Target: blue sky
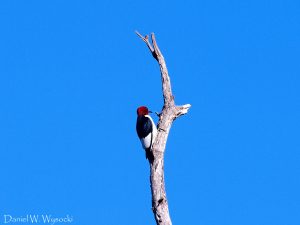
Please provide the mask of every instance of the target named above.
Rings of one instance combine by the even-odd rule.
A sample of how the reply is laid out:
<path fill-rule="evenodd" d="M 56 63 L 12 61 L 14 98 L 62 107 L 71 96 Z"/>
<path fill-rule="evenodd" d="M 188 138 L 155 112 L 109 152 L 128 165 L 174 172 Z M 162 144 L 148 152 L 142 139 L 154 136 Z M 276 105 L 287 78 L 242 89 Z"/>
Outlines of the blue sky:
<path fill-rule="evenodd" d="M 95 224 L 112 225 L 155 224 L 151 209 L 149 178 L 149 167 L 135 132 L 136 108 L 140 105 L 147 105 L 153 111 L 161 111 L 162 99 L 159 68 L 144 44 L 135 34 L 135 29 L 144 34 L 155 32 L 158 43 L 166 59 L 177 104 L 192 104 L 189 114 L 175 121 L 169 136 L 165 158 L 165 171 L 168 200 L 173 224 L 228 225 L 300 225 L 300 90 L 300 26 L 300 2 L 279 0 L 227 1 L 159 1 L 145 2 L 133 0 L 129 1 L 31 1 L 12 1 L 0 2 L 0 148 L 1 152 L 0 211 L 0 223 L 4 223 L 3 215 L 22 216 L 29 214 L 51 214 L 56 217 L 71 215 L 74 220 L 72 224 Z"/>

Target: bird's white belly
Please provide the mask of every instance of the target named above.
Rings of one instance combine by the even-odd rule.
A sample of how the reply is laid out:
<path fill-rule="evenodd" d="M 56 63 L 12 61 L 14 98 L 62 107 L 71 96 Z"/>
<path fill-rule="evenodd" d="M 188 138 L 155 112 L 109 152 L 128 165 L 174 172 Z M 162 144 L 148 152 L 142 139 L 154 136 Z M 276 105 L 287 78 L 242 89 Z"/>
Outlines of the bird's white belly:
<path fill-rule="evenodd" d="M 151 145 L 152 133 L 149 133 L 145 138 L 141 138 L 141 142 L 144 149 L 146 149 L 150 148 Z"/>

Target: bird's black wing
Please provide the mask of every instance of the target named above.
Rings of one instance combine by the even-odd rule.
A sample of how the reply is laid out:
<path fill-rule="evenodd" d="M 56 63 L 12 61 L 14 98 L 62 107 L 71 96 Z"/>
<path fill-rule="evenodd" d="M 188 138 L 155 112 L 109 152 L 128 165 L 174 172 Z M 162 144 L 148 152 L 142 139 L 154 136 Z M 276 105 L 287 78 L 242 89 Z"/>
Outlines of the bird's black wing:
<path fill-rule="evenodd" d="M 139 116 L 137 117 L 136 130 L 139 138 L 145 138 L 148 134 L 152 132 L 152 129 L 153 131 L 151 120 L 147 117 L 143 116 Z"/>

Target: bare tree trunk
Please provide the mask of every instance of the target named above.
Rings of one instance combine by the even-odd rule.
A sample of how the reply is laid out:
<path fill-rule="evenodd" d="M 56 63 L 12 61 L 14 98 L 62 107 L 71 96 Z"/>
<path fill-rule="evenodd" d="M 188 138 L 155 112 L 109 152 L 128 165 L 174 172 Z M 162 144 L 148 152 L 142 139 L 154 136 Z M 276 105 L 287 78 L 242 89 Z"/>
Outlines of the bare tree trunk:
<path fill-rule="evenodd" d="M 151 34 L 152 45 L 149 41 L 149 37 L 147 36 L 143 37 L 140 33 L 136 32 L 139 37 L 146 43 L 152 55 L 157 61 L 160 67 L 164 103 L 162 111 L 159 115 L 159 121 L 157 126 L 158 130 L 157 136 L 151 150 L 155 159 L 152 161 L 149 160 L 151 173 L 150 177 L 152 198 L 152 208 L 155 218 L 157 225 L 172 225 L 172 224 L 169 212 L 168 205 L 165 188 L 164 175 L 164 156 L 166 144 L 169 132 L 172 124 L 175 119 L 180 116 L 186 114 L 191 106 L 190 104 L 180 106 L 176 106 L 174 101 L 174 97 L 172 94 L 170 79 L 164 58 L 156 42 L 154 33 Z"/>

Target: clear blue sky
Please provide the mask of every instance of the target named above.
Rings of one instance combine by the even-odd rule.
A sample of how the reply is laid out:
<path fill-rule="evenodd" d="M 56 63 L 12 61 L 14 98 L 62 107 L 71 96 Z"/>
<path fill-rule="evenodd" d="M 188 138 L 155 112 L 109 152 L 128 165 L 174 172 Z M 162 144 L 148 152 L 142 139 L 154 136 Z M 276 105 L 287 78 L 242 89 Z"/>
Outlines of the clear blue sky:
<path fill-rule="evenodd" d="M 151 210 L 149 179 L 149 167 L 135 131 L 136 109 L 139 105 L 146 105 L 154 111 L 161 111 L 162 101 L 159 68 L 144 44 L 135 34 L 135 29 L 144 34 L 155 32 L 160 47 L 166 59 L 177 104 L 193 104 L 189 114 L 175 121 L 168 140 L 165 163 L 167 193 L 173 224 L 218 225 L 300 225 L 300 219 L 300 35 L 300 1 L 274 0 L 232 0 L 154 1 L 150 2 L 101 0 L 97 1 L 18 1 L 13 0 L 0 2 L 0 150 L 1 154 L 0 209 L 0 223 L 3 223 L 3 215 L 22 216 L 29 214 L 51 214 L 55 216 L 71 215 L 74 219 L 72 224 L 131 225 L 155 224 Z"/>

